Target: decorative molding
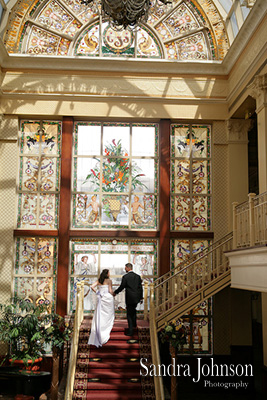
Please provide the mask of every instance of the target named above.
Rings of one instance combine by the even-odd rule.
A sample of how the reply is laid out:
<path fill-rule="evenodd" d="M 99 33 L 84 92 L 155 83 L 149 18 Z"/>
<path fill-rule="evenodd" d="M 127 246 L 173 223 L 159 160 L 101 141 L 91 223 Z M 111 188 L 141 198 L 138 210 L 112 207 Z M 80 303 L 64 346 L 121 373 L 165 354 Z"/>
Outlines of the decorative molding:
<path fill-rule="evenodd" d="M 228 144 L 232 144 L 235 143 L 239 144 L 243 143 L 244 144 L 248 143 L 248 137 L 247 135 L 249 130 L 252 126 L 253 122 L 252 120 L 235 119 L 231 119 L 225 122 L 228 130 Z"/>
<path fill-rule="evenodd" d="M 252 83 L 248 86 L 249 93 L 252 97 L 256 99 L 257 108 L 256 111 L 258 113 L 260 112 L 262 108 L 267 106 L 267 74 L 263 74 L 265 75 L 257 75 L 254 79 Z"/>
<path fill-rule="evenodd" d="M 204 99 L 215 99 L 226 100 L 228 88 L 226 79 L 208 77 L 198 78 L 186 77 L 188 78 L 170 77 L 154 77 L 126 76 L 122 77 L 117 75 L 110 74 L 105 76 L 81 75 L 68 74 L 68 75 L 6 72 L 2 84 L 2 91 L 3 95 L 12 95 L 16 94 L 23 95 L 27 94 L 32 95 L 69 95 L 114 97 L 121 96 L 126 97 L 149 98 L 153 97 L 158 98 L 171 99 L 175 98 L 195 99 L 199 98 Z"/>

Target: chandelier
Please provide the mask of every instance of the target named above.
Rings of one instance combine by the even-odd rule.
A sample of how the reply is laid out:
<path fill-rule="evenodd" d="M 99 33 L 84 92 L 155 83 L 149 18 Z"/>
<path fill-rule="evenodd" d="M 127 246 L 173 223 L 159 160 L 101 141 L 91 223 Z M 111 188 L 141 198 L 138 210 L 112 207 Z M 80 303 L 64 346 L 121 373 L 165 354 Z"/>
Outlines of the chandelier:
<path fill-rule="evenodd" d="M 129 29 L 133 30 L 141 23 L 147 22 L 152 5 L 151 0 L 81 0 L 81 4 L 92 7 L 96 11 L 103 17 L 108 17 L 109 22 L 113 29 L 118 30 Z M 169 0 L 156 0 L 152 7 L 155 7 L 156 5 L 161 6 L 163 4 L 170 4 L 173 2 Z"/>

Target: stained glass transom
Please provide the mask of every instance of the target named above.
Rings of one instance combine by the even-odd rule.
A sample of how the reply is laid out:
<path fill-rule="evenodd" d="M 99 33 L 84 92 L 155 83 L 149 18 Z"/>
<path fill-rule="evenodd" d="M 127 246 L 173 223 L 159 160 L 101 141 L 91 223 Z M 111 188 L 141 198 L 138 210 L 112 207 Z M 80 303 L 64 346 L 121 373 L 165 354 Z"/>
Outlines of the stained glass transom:
<path fill-rule="evenodd" d="M 16 5 L 11 15 L 7 26 L 4 41 L 8 51 L 14 53 L 64 55 L 71 55 L 91 57 L 104 57 L 159 58 L 175 60 L 198 60 L 223 59 L 229 47 L 227 34 L 224 22 L 214 3 L 210 0 L 186 0 L 174 2 L 172 9 L 164 5 L 156 9 L 153 0 L 151 3 L 152 13 L 146 25 L 139 26 L 135 32 L 129 30 L 115 31 L 105 19 L 100 20 L 91 7 L 80 4 L 80 0 L 37 0 L 33 3 L 29 0 L 21 0 L 20 5 L 20 13 L 16 13 Z"/>
<path fill-rule="evenodd" d="M 21 131 L 19 144 L 20 154 L 18 193 L 18 206 L 17 227 L 27 229 L 57 229 L 58 223 L 59 180 L 60 168 L 61 140 L 61 122 L 47 121 L 21 121 Z"/>
<path fill-rule="evenodd" d="M 75 126 L 74 141 L 74 168 L 73 191 L 73 228 L 135 229 L 157 229 L 157 208 L 158 189 L 158 126 L 154 124 L 102 124 L 77 122 Z"/>
<path fill-rule="evenodd" d="M 55 290 L 56 282 L 57 260 L 57 239 L 51 238 L 42 238 L 20 237 L 16 239 L 15 246 L 16 250 L 15 257 L 14 288 L 14 295 L 39 304 L 44 304 L 48 306 L 51 311 L 55 306 Z"/>
<path fill-rule="evenodd" d="M 171 130 L 171 229 L 183 231 L 187 230 L 194 231 L 206 231 L 211 229 L 211 170 L 210 147 L 210 139 L 211 127 L 208 125 L 184 125 L 172 125 Z"/>
<path fill-rule="evenodd" d="M 98 279 L 101 271 L 105 268 L 110 269 L 110 274 L 113 284 L 113 291 L 120 285 L 122 276 L 125 272 L 124 268 L 126 263 L 131 262 L 133 265 L 133 271 L 141 275 L 143 281 L 152 282 L 158 276 L 157 255 L 157 240 L 118 240 L 114 245 L 114 241 L 101 239 L 103 240 L 76 240 L 71 242 L 71 262 L 69 274 L 70 280 L 69 311 L 71 312 L 75 309 L 76 303 L 77 283 L 83 281 L 84 283 L 84 305 L 85 313 L 95 309 L 96 301 L 96 296 L 92 290 L 90 290 L 90 285 Z M 116 296 L 115 301 L 115 307 L 116 311 L 125 311 L 125 296 L 124 291 Z M 138 309 L 139 311 L 143 310 L 143 305 L 139 304 Z"/>

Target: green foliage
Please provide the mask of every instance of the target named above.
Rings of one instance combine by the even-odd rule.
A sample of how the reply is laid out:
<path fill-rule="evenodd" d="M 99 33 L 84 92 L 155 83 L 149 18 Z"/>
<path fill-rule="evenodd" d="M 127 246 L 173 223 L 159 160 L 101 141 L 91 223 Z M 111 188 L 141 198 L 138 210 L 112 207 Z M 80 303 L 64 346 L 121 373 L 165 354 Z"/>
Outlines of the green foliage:
<path fill-rule="evenodd" d="M 104 192 L 115 192 L 120 193 L 126 191 L 129 184 L 130 174 L 132 179 L 131 184 L 134 191 L 138 186 L 142 188 L 146 187 L 139 178 L 144 175 L 140 167 L 133 160 L 131 166 L 128 152 L 123 148 L 120 140 L 116 143 L 114 138 L 111 143 L 107 145 L 104 150 L 105 155 L 102 166 L 102 188 Z M 101 167 L 99 159 L 96 159 L 98 162 L 93 170 L 92 168 L 90 172 L 86 177 L 84 184 L 88 181 L 92 183 L 96 187 L 95 191 L 98 191 L 100 186 L 100 173 Z"/>
<path fill-rule="evenodd" d="M 174 320 L 170 322 L 165 324 L 164 328 L 161 329 L 159 335 L 160 339 L 162 343 L 168 342 L 170 343 L 172 347 L 180 349 L 185 343 L 186 345 L 186 336 L 187 332 L 185 326 L 178 320 Z"/>
<path fill-rule="evenodd" d="M 10 358 L 13 360 L 22 360 L 26 366 L 28 361 L 37 359 L 45 354 L 45 344 L 51 343 L 53 348 L 62 349 L 64 342 L 70 339 L 70 329 L 66 326 L 63 318 L 56 314 L 49 314 L 46 305 L 30 303 L 32 302 L 16 297 L 11 300 L 10 304 L 0 304 L 0 341 L 9 345 L 9 352 L 6 358 Z"/>

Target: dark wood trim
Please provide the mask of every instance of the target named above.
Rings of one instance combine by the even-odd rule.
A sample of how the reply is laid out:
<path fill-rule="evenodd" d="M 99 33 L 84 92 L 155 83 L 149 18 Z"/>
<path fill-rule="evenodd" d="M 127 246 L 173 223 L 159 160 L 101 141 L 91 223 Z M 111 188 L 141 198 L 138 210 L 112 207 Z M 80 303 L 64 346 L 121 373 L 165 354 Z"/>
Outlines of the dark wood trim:
<path fill-rule="evenodd" d="M 178 232 L 171 231 L 170 234 L 170 238 L 181 239 L 213 239 L 214 237 L 214 232 L 185 232 Z"/>
<path fill-rule="evenodd" d="M 50 231 L 52 230 L 31 230 L 15 229 L 13 234 L 15 238 L 16 237 L 24 237 L 22 236 L 29 237 L 57 237 L 58 235 L 58 230 Z"/>
<path fill-rule="evenodd" d="M 57 313 L 63 316 L 67 314 L 68 288 L 68 279 L 69 257 L 69 240 L 70 218 L 71 196 L 71 179 L 72 157 L 73 128 L 74 122 L 72 117 L 63 117 L 62 132 L 61 170 L 60 189 L 59 216 L 59 227 L 58 262 L 57 285 L 57 293 L 56 307 Z"/>
<path fill-rule="evenodd" d="M 116 238 L 149 238 L 153 239 L 154 238 L 158 238 L 161 234 L 157 231 L 126 231 L 120 230 L 116 231 L 100 230 L 70 230 L 69 236 L 75 238 L 81 237 L 82 238 Z"/>
<path fill-rule="evenodd" d="M 159 175 L 160 179 L 159 181 L 160 185 L 159 192 L 160 203 L 159 210 L 159 228 L 160 232 L 159 249 L 159 258 L 160 262 L 159 271 L 159 275 L 162 275 L 170 270 L 170 123 L 171 123 L 169 119 L 162 119 L 159 124 Z"/>

